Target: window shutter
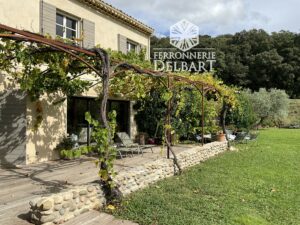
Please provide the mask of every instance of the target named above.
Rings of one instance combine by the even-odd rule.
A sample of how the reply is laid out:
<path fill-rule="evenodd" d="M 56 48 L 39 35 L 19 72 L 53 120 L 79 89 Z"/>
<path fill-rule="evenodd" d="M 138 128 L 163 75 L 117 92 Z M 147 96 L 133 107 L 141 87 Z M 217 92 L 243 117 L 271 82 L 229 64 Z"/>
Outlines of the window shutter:
<path fill-rule="evenodd" d="M 147 49 L 147 46 L 142 44 L 139 44 L 138 51 L 139 49 L 138 53 L 140 53 L 143 49 L 145 52 L 145 59 L 149 59 L 150 58 L 149 53 Z"/>
<path fill-rule="evenodd" d="M 146 50 L 147 51 L 147 46 L 142 44 L 139 44 L 137 47 L 137 51 L 139 54 L 142 50 Z M 147 52 L 145 53 L 147 54 Z"/>
<path fill-rule="evenodd" d="M 83 34 L 83 47 L 86 48 L 94 48 L 95 46 L 95 23 L 91 21 L 84 19 L 83 20 L 82 24 Z"/>
<path fill-rule="evenodd" d="M 141 49 L 143 49 L 147 51 L 147 46 L 142 44 L 141 45 Z"/>
<path fill-rule="evenodd" d="M 139 43 L 137 46 L 137 50 L 136 51 L 138 55 L 141 51 L 142 47 Z"/>
<path fill-rule="evenodd" d="M 41 7 L 40 14 L 40 22 L 41 34 L 45 35 L 49 35 L 53 38 L 57 37 L 56 36 L 56 7 L 43 1 L 41 1 L 40 6 Z"/>
<path fill-rule="evenodd" d="M 118 37 L 118 50 L 123 53 L 126 54 L 127 54 L 127 38 L 124 36 L 119 34 Z"/>

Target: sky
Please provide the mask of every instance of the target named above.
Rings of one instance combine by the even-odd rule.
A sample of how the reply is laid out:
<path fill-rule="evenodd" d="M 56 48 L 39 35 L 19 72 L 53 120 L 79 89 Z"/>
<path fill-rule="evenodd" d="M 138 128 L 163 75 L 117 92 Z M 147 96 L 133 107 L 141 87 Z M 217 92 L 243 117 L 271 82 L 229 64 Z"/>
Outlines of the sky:
<path fill-rule="evenodd" d="M 186 19 L 200 27 L 200 35 L 207 35 L 216 36 L 222 34 L 232 34 L 244 30 L 255 29 L 263 29 L 269 32 L 287 30 L 294 32 L 300 32 L 300 0 L 209 0 L 123 0 L 103 0 L 150 26 L 155 29 L 156 35 L 169 35 L 169 27 L 182 19 Z"/>

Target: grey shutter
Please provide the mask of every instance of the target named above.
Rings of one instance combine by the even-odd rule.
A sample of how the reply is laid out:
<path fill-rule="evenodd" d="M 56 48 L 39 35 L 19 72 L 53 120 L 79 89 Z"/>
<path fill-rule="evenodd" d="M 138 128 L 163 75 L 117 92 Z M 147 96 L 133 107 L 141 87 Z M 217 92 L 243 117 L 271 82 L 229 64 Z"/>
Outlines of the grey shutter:
<path fill-rule="evenodd" d="M 147 52 L 147 46 L 142 44 L 141 45 L 141 49 L 145 49 Z"/>
<path fill-rule="evenodd" d="M 0 166 L 4 165 L 9 166 L 25 164 L 26 162 L 26 124 L 27 126 L 26 117 L 26 96 L 23 92 L 16 90 L 7 90 L 0 93 L 0 128 Z"/>
<path fill-rule="evenodd" d="M 127 54 L 127 38 L 124 36 L 119 34 L 118 37 L 118 50 L 123 53 L 126 54 Z"/>
<path fill-rule="evenodd" d="M 146 55 L 147 53 L 147 46 L 142 44 L 139 44 L 138 47 L 138 52 L 139 54 L 141 50 L 146 50 Z"/>
<path fill-rule="evenodd" d="M 41 7 L 40 14 L 41 33 L 44 35 L 49 35 L 53 38 L 57 37 L 56 36 L 56 7 L 43 1 L 41 1 L 40 6 Z"/>
<path fill-rule="evenodd" d="M 144 45 L 142 45 L 142 47 L 145 51 L 145 58 L 146 60 L 150 59 L 150 54 L 148 46 Z"/>
<path fill-rule="evenodd" d="M 137 50 L 136 51 L 138 55 L 141 51 L 142 47 L 139 43 L 137 46 Z"/>
<path fill-rule="evenodd" d="M 145 52 L 145 59 L 149 59 L 150 57 L 149 58 L 149 53 L 146 45 L 140 44 L 139 45 L 139 52 L 138 53 L 142 50 L 146 51 Z"/>
<path fill-rule="evenodd" d="M 95 46 L 95 23 L 91 21 L 84 19 L 83 20 L 82 24 L 83 34 L 83 47 L 86 48 L 94 48 Z"/>

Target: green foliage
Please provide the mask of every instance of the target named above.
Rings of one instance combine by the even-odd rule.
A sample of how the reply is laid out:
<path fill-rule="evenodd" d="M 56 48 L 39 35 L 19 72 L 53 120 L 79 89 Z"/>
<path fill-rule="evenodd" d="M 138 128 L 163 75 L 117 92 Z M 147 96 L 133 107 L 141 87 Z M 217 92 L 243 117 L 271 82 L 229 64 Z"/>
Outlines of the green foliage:
<path fill-rule="evenodd" d="M 173 102 L 175 110 L 172 121 L 172 126 L 175 132 L 175 133 L 179 135 L 180 139 L 189 140 L 193 140 L 195 137 L 195 135 L 201 133 L 202 105 L 201 107 L 202 97 L 198 90 L 187 88 L 183 89 L 179 90 Z M 205 133 L 212 133 L 216 132 L 217 126 L 217 118 L 219 114 L 219 108 L 218 103 L 213 100 L 208 100 L 204 97 L 204 127 Z"/>
<path fill-rule="evenodd" d="M 230 107 L 235 108 L 237 104 L 236 93 L 237 88 L 224 85 L 221 80 L 217 79 L 213 75 L 208 73 L 204 74 L 191 74 L 183 72 L 176 74 L 195 83 L 195 87 L 186 81 L 178 80 L 172 80 L 172 90 L 168 91 L 164 86 L 156 86 L 155 90 L 153 89 L 149 97 L 140 100 L 137 105 L 138 113 L 136 117 L 139 131 L 148 133 L 151 136 L 155 135 L 159 138 L 163 133 L 163 123 L 165 120 L 167 105 L 168 100 L 171 100 L 171 115 L 172 113 L 171 119 L 172 131 L 179 135 L 180 139 L 192 139 L 201 132 L 201 106 L 202 98 L 199 89 L 201 89 L 201 85 L 196 82 L 203 82 L 215 88 L 217 90 L 207 91 L 204 101 L 204 115 L 205 133 L 214 133 L 218 131 L 217 120 L 220 112 L 221 102 L 216 100 L 225 100 Z"/>
<path fill-rule="evenodd" d="M 13 80 L 20 84 L 21 90 L 26 91 L 33 100 L 38 100 L 43 94 L 53 94 L 58 93 L 66 96 L 80 93 L 87 89 L 90 84 L 89 82 L 81 80 L 78 76 L 83 73 L 88 71 L 83 64 L 65 53 L 56 51 L 50 48 L 36 44 L 31 44 L 3 39 L 0 44 L 0 70 L 4 71 L 11 76 Z"/>
<path fill-rule="evenodd" d="M 287 118 L 284 125 L 300 125 L 300 99 L 291 99 L 289 105 L 289 111 L 288 120 Z"/>
<path fill-rule="evenodd" d="M 110 79 L 110 95 L 114 96 L 119 97 L 127 98 L 135 100 L 146 97 L 149 93 L 151 89 L 156 83 L 152 77 L 141 75 L 136 73 L 129 70 L 123 70 L 115 69 L 116 76 Z M 112 61 L 125 62 L 133 65 L 138 66 L 143 69 L 152 69 L 151 61 L 145 60 L 145 50 L 142 50 L 138 55 L 133 52 L 129 52 L 128 54 L 124 54 L 120 52 L 109 50 L 110 58 L 111 56 Z"/>
<path fill-rule="evenodd" d="M 248 96 L 249 92 L 243 91 L 237 96 L 238 102 L 238 106 L 230 112 L 227 119 L 227 123 L 232 124 L 238 129 L 243 129 L 250 130 L 255 123 L 256 123 L 258 119 L 256 114 L 254 111 L 252 103 L 249 98 Z"/>
<path fill-rule="evenodd" d="M 217 59 L 215 66 L 217 76 L 223 80 L 226 84 L 240 86 L 256 91 L 260 88 L 267 88 L 265 89 L 275 88 L 285 90 L 291 98 L 300 98 L 300 34 L 284 31 L 276 32 L 269 34 L 263 30 L 258 30 L 254 29 L 252 30 L 239 32 L 233 35 L 221 35 L 216 37 L 204 36 L 200 36 L 199 47 L 205 48 L 210 47 L 215 48 Z M 169 38 L 161 38 L 153 37 L 151 40 L 151 48 L 170 48 Z"/>
<path fill-rule="evenodd" d="M 167 109 L 166 103 L 162 98 L 162 94 L 159 90 L 155 89 L 153 89 L 147 97 L 138 101 L 134 107 L 137 111 L 137 113 L 135 117 L 139 131 L 148 133 L 150 137 L 162 137 L 163 135 L 163 130 L 162 128 L 164 123 L 166 112 L 166 107 Z"/>
<path fill-rule="evenodd" d="M 114 186 L 112 179 L 111 179 L 115 174 L 113 166 L 114 161 L 116 158 L 116 148 L 112 146 L 112 139 L 115 133 L 116 123 L 116 111 L 111 111 L 108 116 L 110 122 L 109 123 L 110 128 L 109 130 L 103 127 L 103 125 L 99 121 L 92 118 L 89 112 L 86 112 L 85 117 L 89 124 L 93 127 L 92 138 L 96 143 L 95 150 L 98 154 L 99 157 L 96 163 L 99 167 L 99 174 L 101 181 L 102 181 L 110 186 L 112 189 Z"/>
<path fill-rule="evenodd" d="M 274 123 L 274 124 L 279 126 L 284 120 L 288 115 L 289 105 L 289 99 L 287 94 L 282 90 L 272 89 L 268 91 L 262 88 L 258 91 L 253 93 L 247 91 L 247 95 L 252 104 L 254 112 L 255 112 L 259 120 L 258 123 L 262 125 L 265 121 L 269 121 Z"/>
<path fill-rule="evenodd" d="M 55 150 L 59 151 L 64 150 L 69 150 L 73 149 L 76 142 L 72 140 L 73 139 L 67 137 L 63 137 L 62 141 L 56 146 Z"/>
<path fill-rule="evenodd" d="M 79 158 L 83 155 L 85 155 L 89 153 L 94 150 L 94 148 L 90 146 L 81 146 L 81 147 L 74 149 L 64 149 L 60 151 L 60 155 L 62 159 L 74 159 Z"/>
<path fill-rule="evenodd" d="M 285 118 L 287 118 L 289 110 L 289 98 L 285 91 L 281 90 L 271 89 L 270 91 L 271 107 L 271 111 L 270 116 L 276 125 L 281 126 Z"/>
<path fill-rule="evenodd" d="M 199 134 L 201 131 L 201 107 L 202 97 L 198 90 L 196 90 L 188 86 L 180 85 L 179 88 L 173 89 L 173 94 L 163 89 L 153 89 L 148 97 L 137 102 L 136 106 L 137 112 L 136 119 L 139 131 L 148 133 L 152 137 L 163 137 L 163 125 L 165 120 L 168 100 L 171 100 L 171 127 L 174 133 L 178 135 L 180 139 L 188 139 L 192 140 L 195 138 L 195 134 Z M 217 119 L 220 109 L 220 102 L 217 102 L 213 99 L 207 100 L 205 97 L 204 102 L 204 113 L 205 133 L 217 132 Z"/>
<path fill-rule="evenodd" d="M 282 126 L 286 120 L 288 115 L 289 109 L 289 99 L 285 91 L 274 89 L 268 91 L 262 87 L 258 92 L 252 92 L 248 90 L 242 91 L 237 95 L 238 101 L 238 106 L 230 112 L 227 119 L 227 123 L 235 125 L 236 128 L 250 130 L 254 125 L 271 126 Z"/>
<path fill-rule="evenodd" d="M 74 149 L 76 142 L 71 139 L 72 138 L 64 137 L 60 143 L 56 146 L 55 150 L 58 151 L 62 159 L 70 159 L 79 158 L 82 156 L 80 155 L 85 155 L 92 151 L 93 151 L 93 147 L 89 146 L 81 146 L 77 148 Z"/>

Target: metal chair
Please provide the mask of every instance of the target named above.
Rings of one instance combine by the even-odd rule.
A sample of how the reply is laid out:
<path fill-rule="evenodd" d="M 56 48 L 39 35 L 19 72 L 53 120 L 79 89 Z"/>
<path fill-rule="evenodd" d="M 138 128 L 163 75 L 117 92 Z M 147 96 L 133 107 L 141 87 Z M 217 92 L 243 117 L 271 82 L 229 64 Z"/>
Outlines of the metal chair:
<path fill-rule="evenodd" d="M 146 149 L 151 149 L 152 154 L 153 152 L 153 147 L 156 145 L 139 145 L 138 143 L 134 143 L 131 139 L 127 133 L 123 132 L 117 132 L 116 135 L 119 140 L 120 140 L 121 144 L 119 147 L 119 149 L 121 149 L 128 152 L 128 151 L 130 152 L 131 150 L 132 156 L 136 151 L 139 155 L 141 153 L 143 156 L 143 151 Z"/>

